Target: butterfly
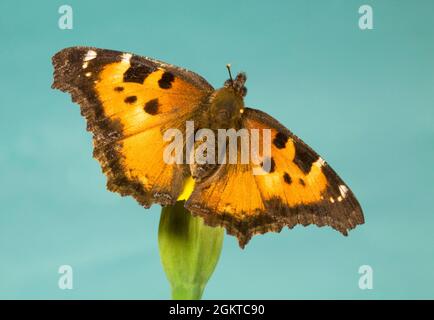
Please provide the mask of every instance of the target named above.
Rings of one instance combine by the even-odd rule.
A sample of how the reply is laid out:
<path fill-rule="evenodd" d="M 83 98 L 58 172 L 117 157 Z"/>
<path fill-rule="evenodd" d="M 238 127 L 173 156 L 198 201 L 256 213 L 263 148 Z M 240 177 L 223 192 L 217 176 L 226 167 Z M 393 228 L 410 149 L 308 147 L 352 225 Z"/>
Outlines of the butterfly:
<path fill-rule="evenodd" d="M 242 249 L 254 235 L 271 231 L 279 232 L 285 227 L 292 228 L 298 224 L 305 225 L 330 226 L 345 235 L 358 225 L 365 223 L 362 210 L 352 191 L 323 159 L 299 138 L 268 114 L 244 105 L 246 74 L 240 73 L 233 79 L 229 69 L 230 77 L 220 89 L 215 90 L 204 78 L 193 72 L 158 60 L 129 53 L 90 47 L 72 47 L 61 50 L 53 56 L 54 76 L 52 87 L 71 94 L 72 100 L 80 105 L 81 114 L 86 118 L 88 130 L 93 134 L 94 150 L 93 155 L 98 160 L 107 179 L 107 188 L 124 196 L 132 196 L 144 207 L 149 208 L 152 204 L 173 205 L 182 198 L 185 206 L 193 215 L 202 217 L 206 224 L 212 226 L 223 226 L 229 234 L 236 236 Z M 225 129 L 267 129 L 270 133 L 271 143 L 270 166 L 265 174 L 257 175 L 253 173 L 253 163 L 226 163 L 211 165 L 195 165 L 184 163 L 168 163 L 161 160 L 169 142 L 163 139 L 164 132 L 171 128 L 185 131 L 187 121 L 194 121 L 196 128 Z M 186 185 L 192 186 L 192 191 L 185 194 Z"/>

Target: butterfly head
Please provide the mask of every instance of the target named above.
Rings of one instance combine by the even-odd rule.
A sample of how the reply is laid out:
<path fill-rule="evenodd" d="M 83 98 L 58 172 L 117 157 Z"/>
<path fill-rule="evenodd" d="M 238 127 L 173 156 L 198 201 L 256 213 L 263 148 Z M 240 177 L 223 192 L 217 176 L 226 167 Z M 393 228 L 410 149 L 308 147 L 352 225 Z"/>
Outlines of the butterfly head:
<path fill-rule="evenodd" d="M 225 67 L 227 67 L 229 75 L 229 79 L 225 81 L 224 86 L 226 88 L 232 88 L 236 94 L 240 95 L 241 97 L 245 97 L 247 93 L 247 88 L 245 87 L 245 83 L 247 79 L 246 73 L 242 72 L 238 73 L 234 80 L 232 77 L 230 66 L 231 68 L 230 64 L 229 64 Z"/>

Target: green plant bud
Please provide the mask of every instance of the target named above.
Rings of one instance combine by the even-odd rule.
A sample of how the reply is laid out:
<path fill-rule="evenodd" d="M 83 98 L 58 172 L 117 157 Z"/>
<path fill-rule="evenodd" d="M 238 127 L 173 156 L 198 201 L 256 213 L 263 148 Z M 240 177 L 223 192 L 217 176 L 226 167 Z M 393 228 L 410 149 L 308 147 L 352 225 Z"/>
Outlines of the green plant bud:
<path fill-rule="evenodd" d="M 205 225 L 202 218 L 198 217 L 193 217 L 189 211 L 184 208 L 185 201 L 179 201 L 173 206 L 169 206 L 163 207 L 160 219 L 159 232 L 159 248 L 161 261 L 172 290 L 172 299 L 201 299 L 205 287 L 215 268 L 219 258 L 222 248 L 224 233 L 224 229 L 220 227 L 210 227 Z"/>

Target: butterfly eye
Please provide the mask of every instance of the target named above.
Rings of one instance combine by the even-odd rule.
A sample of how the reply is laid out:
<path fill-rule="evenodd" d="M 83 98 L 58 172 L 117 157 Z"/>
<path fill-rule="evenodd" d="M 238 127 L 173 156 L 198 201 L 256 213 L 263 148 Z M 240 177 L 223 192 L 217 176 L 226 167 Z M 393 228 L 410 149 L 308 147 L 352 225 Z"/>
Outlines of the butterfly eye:
<path fill-rule="evenodd" d="M 243 84 L 246 82 L 247 78 L 246 74 L 243 72 L 239 73 L 238 73 L 235 80 L 237 82 L 239 82 Z"/>
<path fill-rule="evenodd" d="M 241 94 L 244 98 L 247 94 L 247 89 L 244 85 L 241 89 Z"/>

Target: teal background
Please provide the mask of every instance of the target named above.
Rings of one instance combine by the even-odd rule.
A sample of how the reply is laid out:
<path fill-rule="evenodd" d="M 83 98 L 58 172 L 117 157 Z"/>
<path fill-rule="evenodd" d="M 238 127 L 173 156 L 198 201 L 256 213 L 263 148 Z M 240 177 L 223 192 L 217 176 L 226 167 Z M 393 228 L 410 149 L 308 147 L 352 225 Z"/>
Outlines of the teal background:
<path fill-rule="evenodd" d="M 205 292 L 204 298 L 215 299 L 374 298 L 434 298 L 434 199 L 434 2 L 429 0 L 243 1 L 20 1 L 0 2 L 0 140 L 0 298 L 39 299 L 105 298 L 169 299 L 169 288 L 158 257 L 157 235 L 160 206 L 145 210 L 132 199 L 108 192 L 98 163 L 92 157 L 91 135 L 85 130 L 85 122 L 68 95 L 51 89 L 52 75 L 51 56 L 60 49 L 74 45 L 85 45 L 128 51 L 157 58 L 196 71 L 218 88 L 227 77 L 225 63 L 232 63 L 234 71 L 245 70 L 249 77 L 246 104 L 264 110 L 278 119 L 320 153 L 352 188 L 364 208 L 366 224 L 357 228 L 346 238 L 329 228 L 301 227 L 255 237 L 243 252 L 234 238 L 227 235 L 220 262 Z M 367 3 L 374 7 L 374 30 L 362 31 L 358 28 L 358 7 Z M 74 290 L 60 290 L 57 285 L 59 265 L 70 264 L 74 270 Z M 58 7 L 63 4 L 72 5 L 74 12 L 74 30 L 58 29 Z M 374 290 L 360 290 L 358 268 L 365 264 L 372 266 L 374 273 Z"/>

